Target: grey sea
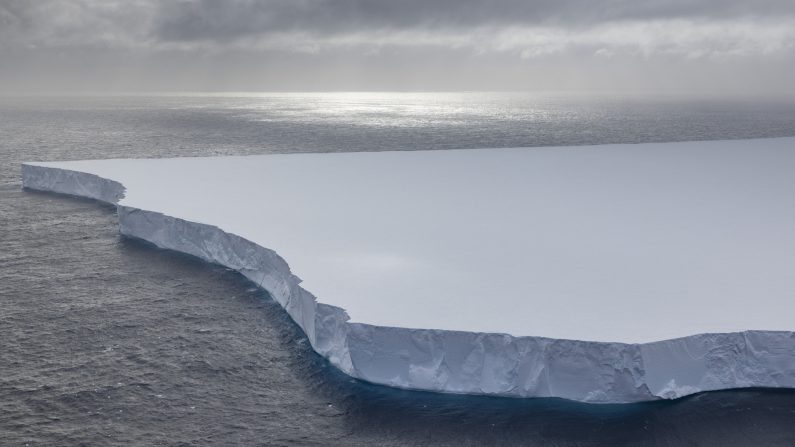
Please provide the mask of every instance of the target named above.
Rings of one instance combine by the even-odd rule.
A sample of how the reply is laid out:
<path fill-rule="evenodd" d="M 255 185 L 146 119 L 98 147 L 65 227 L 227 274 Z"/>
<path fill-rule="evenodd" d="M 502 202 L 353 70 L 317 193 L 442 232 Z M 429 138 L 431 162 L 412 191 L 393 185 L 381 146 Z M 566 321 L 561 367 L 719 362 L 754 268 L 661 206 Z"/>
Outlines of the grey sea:
<path fill-rule="evenodd" d="M 235 272 L 118 236 L 114 209 L 91 201 L 21 190 L 19 166 L 22 161 L 310 152 L 364 151 L 572 145 L 795 136 L 795 102 L 782 100 L 698 99 L 670 97 L 628 97 L 491 93 L 370 93 L 244 94 L 207 95 L 0 97 L 0 445 L 281 445 L 592 446 L 795 446 L 795 391 L 750 389 L 699 394 L 679 400 L 627 405 L 589 405 L 554 399 L 508 399 L 402 391 L 358 382 L 336 371 L 312 351 L 304 337 L 277 304 Z"/>

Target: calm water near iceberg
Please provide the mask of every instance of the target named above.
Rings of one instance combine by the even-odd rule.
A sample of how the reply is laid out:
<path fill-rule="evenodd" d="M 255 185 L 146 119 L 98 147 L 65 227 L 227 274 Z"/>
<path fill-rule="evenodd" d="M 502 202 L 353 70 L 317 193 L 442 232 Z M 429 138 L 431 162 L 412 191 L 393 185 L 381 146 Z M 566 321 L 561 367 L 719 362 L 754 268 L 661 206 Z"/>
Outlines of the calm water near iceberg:
<path fill-rule="evenodd" d="M 745 390 L 706 393 L 671 402 L 624 405 L 588 405 L 552 399 L 517 400 L 401 391 L 357 382 L 332 369 L 316 355 L 280 307 L 236 273 L 118 236 L 113 208 L 89 201 L 20 190 L 19 165 L 21 161 L 305 152 L 535 146 L 795 136 L 795 102 L 712 99 L 464 93 L 434 94 L 270 94 L 0 98 L 0 445 L 452 445 L 590 446 L 595 445 L 701 445 L 718 446 L 795 445 L 795 391 Z"/>

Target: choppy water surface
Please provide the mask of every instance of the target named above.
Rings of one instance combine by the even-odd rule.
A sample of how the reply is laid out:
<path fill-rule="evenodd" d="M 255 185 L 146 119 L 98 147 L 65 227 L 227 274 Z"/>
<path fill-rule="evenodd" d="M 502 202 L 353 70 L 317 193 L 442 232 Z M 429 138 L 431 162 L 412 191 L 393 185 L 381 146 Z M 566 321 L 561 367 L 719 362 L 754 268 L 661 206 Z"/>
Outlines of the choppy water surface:
<path fill-rule="evenodd" d="M 672 402 L 597 406 L 548 399 L 518 400 L 399 391 L 352 381 L 320 360 L 280 307 L 235 272 L 119 237 L 113 208 L 89 201 L 20 190 L 19 162 L 37 160 L 368 150 L 437 149 L 713 139 L 795 135 L 795 104 L 783 102 L 548 96 L 501 94 L 243 94 L 226 96 L 63 98 L 0 98 L 0 444 L 5 445 L 467 445 L 713 445 L 718 446 L 795 445 L 795 392 L 748 390 L 707 393 Z"/>

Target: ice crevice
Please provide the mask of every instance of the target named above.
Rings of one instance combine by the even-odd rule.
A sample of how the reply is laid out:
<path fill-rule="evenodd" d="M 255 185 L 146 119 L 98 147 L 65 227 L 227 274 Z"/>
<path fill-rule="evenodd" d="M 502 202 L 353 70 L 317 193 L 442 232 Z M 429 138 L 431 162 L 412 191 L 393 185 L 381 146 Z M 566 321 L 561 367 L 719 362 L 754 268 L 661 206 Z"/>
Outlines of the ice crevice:
<path fill-rule="evenodd" d="M 795 387 L 795 333 L 787 331 L 750 331 L 723 333 L 706 333 L 646 343 L 629 343 L 577 340 L 426 328 L 390 327 L 351 321 L 345 309 L 323 302 L 301 286 L 302 280 L 291 271 L 288 261 L 272 250 L 210 224 L 194 222 L 120 203 L 125 195 L 125 186 L 115 180 L 88 173 L 51 166 L 24 164 L 21 169 L 24 188 L 90 198 L 117 206 L 120 234 L 152 243 L 157 247 L 177 251 L 235 270 L 266 291 L 280 304 L 304 333 L 315 351 L 344 373 L 367 382 L 401 388 L 430 391 L 520 397 L 555 397 L 593 403 L 620 403 L 676 398 L 703 391 L 747 387 Z"/>

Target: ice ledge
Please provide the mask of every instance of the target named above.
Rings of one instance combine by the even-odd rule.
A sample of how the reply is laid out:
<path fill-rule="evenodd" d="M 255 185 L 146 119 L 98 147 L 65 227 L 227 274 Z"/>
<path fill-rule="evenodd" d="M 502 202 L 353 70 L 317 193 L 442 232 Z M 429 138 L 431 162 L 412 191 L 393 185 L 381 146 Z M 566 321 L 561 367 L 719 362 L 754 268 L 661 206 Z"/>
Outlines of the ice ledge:
<path fill-rule="evenodd" d="M 631 344 L 513 336 L 505 334 L 386 327 L 350 322 L 344 309 L 321 303 L 300 285 L 300 279 L 291 273 L 287 262 L 273 251 L 211 225 L 196 223 L 154 212 L 118 204 L 124 193 L 124 187 L 118 182 L 87 173 L 52 167 L 22 164 L 23 188 L 85 197 L 117 205 L 121 234 L 150 242 L 159 247 L 178 251 L 236 270 L 269 292 L 306 334 L 314 350 L 348 375 L 373 383 L 409 389 L 518 397 L 557 397 L 585 402 L 618 403 L 676 398 L 703 391 L 749 387 L 795 388 L 795 333 L 788 331 L 752 331 L 729 333 L 701 334 L 658 342 Z"/>

